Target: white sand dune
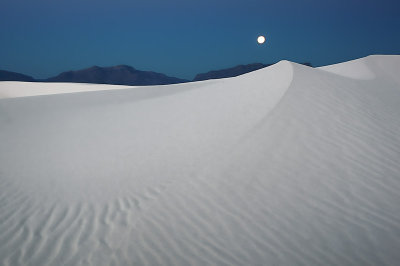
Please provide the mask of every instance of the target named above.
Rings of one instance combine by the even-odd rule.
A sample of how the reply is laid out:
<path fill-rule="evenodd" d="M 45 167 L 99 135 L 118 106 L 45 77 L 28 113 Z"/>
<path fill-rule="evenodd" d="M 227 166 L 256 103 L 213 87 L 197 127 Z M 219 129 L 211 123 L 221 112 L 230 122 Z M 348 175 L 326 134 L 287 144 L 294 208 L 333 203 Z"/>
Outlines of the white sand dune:
<path fill-rule="evenodd" d="M 43 95 L 27 90 L 58 90 L 67 92 L 67 85 L 0 82 L 0 177 L 0 265 L 397 265 L 400 260 L 400 81 L 400 56 L 371 56 L 350 62 L 315 69 L 285 61 L 264 69 L 234 78 L 165 86 L 135 87 L 119 89 L 106 85 L 89 85 L 97 91 Z M 76 91 L 83 85 L 69 84 Z M 14 88 L 20 92 L 10 93 Z"/>
<path fill-rule="evenodd" d="M 93 84 L 85 83 L 54 83 L 32 82 L 1 81 L 0 84 L 0 99 L 6 98 L 25 97 L 30 96 L 49 95 L 67 93 L 72 93 L 94 91 L 110 90 L 132 88 L 132 86 L 114 85 Z"/>

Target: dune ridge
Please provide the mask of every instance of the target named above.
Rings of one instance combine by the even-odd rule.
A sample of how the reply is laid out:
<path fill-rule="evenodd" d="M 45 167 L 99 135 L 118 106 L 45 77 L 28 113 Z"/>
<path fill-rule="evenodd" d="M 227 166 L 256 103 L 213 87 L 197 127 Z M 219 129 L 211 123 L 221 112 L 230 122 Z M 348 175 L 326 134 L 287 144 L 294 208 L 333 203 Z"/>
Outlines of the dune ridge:
<path fill-rule="evenodd" d="M 400 163 L 400 107 L 399 56 L 373 56 L 350 62 L 316 69 L 285 61 L 238 77 L 176 85 L 137 87 L 116 90 L 107 84 L 91 91 L 48 95 L 26 94 L 33 97 L 16 97 L 10 94 L 0 102 L 0 264 L 9 265 L 328 265 L 394 265 L 399 261 L 400 233 Z M 14 86 L 28 90 L 30 83 L 0 83 L 0 90 Z M 45 84 L 56 88 L 59 84 Z"/>

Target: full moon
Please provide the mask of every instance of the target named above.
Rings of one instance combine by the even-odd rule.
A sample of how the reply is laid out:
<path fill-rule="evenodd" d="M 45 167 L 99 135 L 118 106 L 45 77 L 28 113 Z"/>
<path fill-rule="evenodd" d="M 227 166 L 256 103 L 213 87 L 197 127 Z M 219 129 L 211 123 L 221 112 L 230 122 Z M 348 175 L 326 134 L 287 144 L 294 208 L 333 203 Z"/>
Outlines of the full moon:
<path fill-rule="evenodd" d="M 257 38 L 257 42 L 260 44 L 263 44 L 265 41 L 265 37 L 264 36 L 260 36 Z"/>

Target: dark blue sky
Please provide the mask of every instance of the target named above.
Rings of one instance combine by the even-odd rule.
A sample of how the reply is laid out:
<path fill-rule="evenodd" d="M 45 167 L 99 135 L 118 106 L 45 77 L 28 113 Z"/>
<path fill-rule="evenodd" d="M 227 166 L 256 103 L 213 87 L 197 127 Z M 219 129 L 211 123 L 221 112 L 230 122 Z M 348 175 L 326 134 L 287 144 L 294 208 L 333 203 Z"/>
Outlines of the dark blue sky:
<path fill-rule="evenodd" d="M 126 64 L 142 70 L 151 70 L 183 78 L 191 79 L 197 73 L 253 62 L 273 63 L 282 59 L 300 62 L 310 62 L 316 65 L 325 65 L 373 54 L 400 54 L 400 1 L 386 0 L 249 0 L 238 1 L 232 0 L 163 0 L 68 0 L 0 0 L 0 68 L 31 75 L 37 78 L 44 78 L 55 75 L 62 71 L 85 68 L 93 65 L 106 66 Z M 257 44 L 256 37 L 261 34 L 266 35 L 267 43 L 261 46 Z"/>

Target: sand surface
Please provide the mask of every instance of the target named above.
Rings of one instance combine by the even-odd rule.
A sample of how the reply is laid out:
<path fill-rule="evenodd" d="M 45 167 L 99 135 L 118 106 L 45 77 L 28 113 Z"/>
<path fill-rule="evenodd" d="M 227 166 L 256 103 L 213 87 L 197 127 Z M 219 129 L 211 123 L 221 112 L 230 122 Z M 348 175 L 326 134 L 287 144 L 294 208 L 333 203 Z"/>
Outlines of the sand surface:
<path fill-rule="evenodd" d="M 133 87 L 104 85 L 10 82 L 0 82 L 0 226 L 0 265 L 399 265 L 400 254 L 400 56 L 370 56 L 358 60 L 315 69 L 285 61 L 251 73 L 233 78 L 166 86 Z"/>

